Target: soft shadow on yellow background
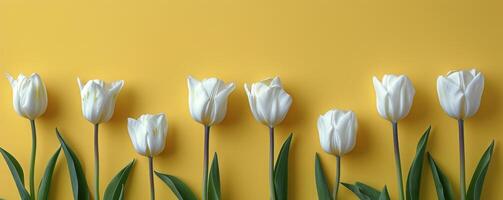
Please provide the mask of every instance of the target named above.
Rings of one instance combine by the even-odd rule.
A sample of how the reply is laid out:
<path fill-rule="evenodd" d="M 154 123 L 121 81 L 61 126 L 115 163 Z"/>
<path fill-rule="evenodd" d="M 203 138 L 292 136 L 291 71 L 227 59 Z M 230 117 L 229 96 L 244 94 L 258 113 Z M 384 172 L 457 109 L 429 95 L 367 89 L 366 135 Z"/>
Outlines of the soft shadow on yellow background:
<path fill-rule="evenodd" d="M 0 4 L 0 73 L 39 73 L 47 85 L 49 101 L 48 112 L 38 122 L 38 149 L 36 179 L 38 184 L 48 159 L 59 145 L 53 129 L 58 127 L 80 157 L 91 188 L 93 172 L 92 125 L 82 117 L 77 77 L 84 79 L 125 80 L 125 86 L 119 96 L 114 117 L 110 122 L 102 125 L 100 135 L 101 165 L 101 192 L 116 172 L 132 159 L 138 160 L 128 182 L 126 199 L 148 199 L 147 160 L 135 153 L 127 133 L 127 117 L 137 117 L 141 114 L 165 112 L 170 123 L 166 149 L 155 161 L 155 170 L 179 176 L 200 196 L 201 190 L 203 127 L 191 119 L 188 109 L 186 77 L 192 75 L 198 78 L 214 76 L 236 83 L 238 87 L 230 96 L 227 118 L 211 130 L 210 149 L 219 153 L 223 198 L 245 200 L 268 199 L 268 130 L 253 119 L 242 84 L 278 75 L 293 98 L 293 105 L 285 121 L 277 129 L 277 147 L 291 131 L 295 133 L 290 156 L 289 196 L 294 200 L 317 199 L 314 174 L 314 154 L 321 151 L 316 128 L 317 116 L 332 108 L 350 109 L 356 112 L 359 122 L 358 142 L 354 151 L 342 159 L 342 181 L 347 182 L 362 181 L 379 188 L 387 184 L 392 196 L 397 197 L 393 158 L 391 125 L 377 115 L 371 76 L 392 73 L 406 73 L 416 86 L 416 96 L 410 115 L 399 124 L 401 149 L 404 174 L 408 171 L 419 138 L 429 124 L 433 127 L 428 148 L 449 177 L 458 195 L 458 158 L 457 123 L 442 112 L 436 96 L 436 77 L 451 70 L 475 66 L 486 75 L 486 86 L 478 114 L 466 121 L 467 176 L 469 181 L 479 158 L 492 139 L 496 140 L 495 155 L 487 176 L 483 199 L 503 199 L 503 191 L 500 186 L 503 175 L 503 151 L 498 147 L 502 139 L 503 103 L 503 18 L 501 1 L 464 1 L 428 0 L 424 1 L 306 0 L 282 1 L 259 0 L 239 1 L 226 0 L 208 1 L 200 0 L 168 1 L 99 1 L 73 2 L 60 0 L 30 1 L 2 0 Z M 31 141 L 29 121 L 16 115 L 13 109 L 9 82 L 0 79 L 0 145 L 17 157 L 27 174 Z M 50 199 L 71 199 L 71 188 L 65 161 L 61 156 L 56 168 Z M 3 159 L 0 164 L 0 196 L 9 200 L 20 198 Z M 436 199 L 431 173 L 425 164 L 422 186 L 422 199 Z M 335 172 L 335 157 L 320 153 L 329 181 L 333 183 Z M 156 178 L 157 199 L 175 199 L 167 187 Z M 356 199 L 343 187 L 340 194 L 341 199 Z"/>

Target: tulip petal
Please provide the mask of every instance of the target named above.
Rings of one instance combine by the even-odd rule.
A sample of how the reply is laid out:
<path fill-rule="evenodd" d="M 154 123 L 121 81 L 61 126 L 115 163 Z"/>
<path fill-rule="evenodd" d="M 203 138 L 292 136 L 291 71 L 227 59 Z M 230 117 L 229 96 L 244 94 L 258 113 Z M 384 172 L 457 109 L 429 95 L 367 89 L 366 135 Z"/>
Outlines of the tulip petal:
<path fill-rule="evenodd" d="M 481 97 L 484 89 L 484 77 L 481 72 L 474 77 L 474 78 L 467 86 L 465 93 L 465 114 L 464 118 L 468 118 L 474 115 L 478 110 L 480 106 Z"/>
<path fill-rule="evenodd" d="M 439 76 L 437 80 L 437 91 L 439 100 L 442 107 L 447 114 L 452 117 L 458 119 L 462 119 L 462 104 L 464 100 L 464 95 L 461 88 L 452 80 L 443 76 Z"/>

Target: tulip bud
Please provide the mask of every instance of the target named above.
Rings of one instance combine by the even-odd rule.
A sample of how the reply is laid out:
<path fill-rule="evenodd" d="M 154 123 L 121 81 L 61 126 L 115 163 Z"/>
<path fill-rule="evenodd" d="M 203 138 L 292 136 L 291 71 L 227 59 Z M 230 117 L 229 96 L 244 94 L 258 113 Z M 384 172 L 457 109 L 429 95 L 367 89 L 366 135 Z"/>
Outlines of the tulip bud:
<path fill-rule="evenodd" d="M 97 124 L 109 121 L 113 114 L 117 96 L 124 84 L 124 81 L 115 81 L 110 84 L 106 83 L 101 80 L 92 80 L 88 81 L 84 86 L 78 78 L 78 82 L 80 89 L 82 104 L 82 111 L 85 118 L 90 122 L 94 124 Z"/>
<path fill-rule="evenodd" d="M 354 147 L 356 142 L 357 130 L 357 122 L 356 115 L 351 111 L 343 111 L 335 109 L 327 112 L 319 117 L 318 122 L 318 128 L 320 143 L 324 151 L 330 154 L 337 156 L 342 156 L 350 152 Z"/>
<path fill-rule="evenodd" d="M 245 88 L 248 98 L 251 110 L 256 120 L 271 128 L 282 122 L 286 115 L 291 105 L 292 101 L 291 97 L 282 87 L 279 77 L 274 77 L 276 78 L 264 80 L 253 84 L 250 89 L 246 83 Z"/>
<path fill-rule="evenodd" d="M 158 114 L 156 115 L 147 114 L 140 116 L 137 120 L 132 118 L 128 118 L 128 132 L 134 147 L 137 152 L 142 155 L 148 157 L 155 156 L 159 154 L 164 150 L 167 133 L 167 120 L 165 114 Z"/>
<path fill-rule="evenodd" d="M 45 113 L 47 106 L 47 93 L 46 88 L 43 82 L 38 74 L 34 73 L 31 76 L 27 77 L 22 74 L 19 75 L 17 80 L 12 77 L 11 75 L 7 74 L 7 77 L 12 87 L 13 93 L 13 103 L 15 111 L 21 116 L 31 120 L 33 120 L 38 117 Z"/>
<path fill-rule="evenodd" d="M 226 114 L 227 108 L 227 103 L 228 97 L 235 87 L 233 83 L 226 84 L 222 81 L 216 78 L 204 79 L 200 81 L 189 76 L 187 80 L 188 81 L 189 95 L 189 107 L 192 118 L 198 122 L 207 126 L 211 126 L 219 123 L 223 120 Z"/>
<path fill-rule="evenodd" d="M 381 83 L 376 77 L 373 77 L 373 82 L 375 90 L 376 96 L 376 101 L 378 113 L 385 119 L 395 123 L 400 120 L 407 116 L 412 106 L 413 100 L 415 94 L 415 90 L 411 82 L 406 75 L 384 75 Z"/>
<path fill-rule="evenodd" d="M 437 90 L 440 103 L 444 111 L 451 117 L 457 119 L 465 119 L 471 117 L 478 111 L 484 87 L 484 77 L 482 73 L 474 69 L 468 70 L 450 72 L 445 76 L 439 76 L 437 80 Z"/>

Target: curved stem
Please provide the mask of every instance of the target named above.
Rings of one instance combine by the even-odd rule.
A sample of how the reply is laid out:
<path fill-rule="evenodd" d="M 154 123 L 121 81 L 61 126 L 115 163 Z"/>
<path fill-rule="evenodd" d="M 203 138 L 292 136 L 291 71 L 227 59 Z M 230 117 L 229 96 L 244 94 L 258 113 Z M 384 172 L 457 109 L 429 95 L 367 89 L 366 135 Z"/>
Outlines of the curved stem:
<path fill-rule="evenodd" d="M 35 167 L 36 149 L 37 144 L 36 135 L 36 129 L 35 122 L 34 120 L 30 120 L 31 127 L 32 133 L 32 149 L 31 153 L 30 172 L 30 178 L 29 182 L 30 186 L 30 196 L 32 200 L 34 200 L 36 195 L 35 194 L 35 188 L 34 179 Z"/>
<path fill-rule="evenodd" d="M 336 173 L 336 177 L 335 179 L 336 181 L 334 186 L 333 197 L 334 200 L 337 200 L 338 193 L 340 182 L 340 168 L 341 158 L 340 156 L 336 156 L 336 166 L 337 164 Z"/>
<path fill-rule="evenodd" d="M 202 187 L 203 194 L 203 198 L 201 199 L 206 200 L 207 198 L 207 190 L 208 172 L 208 160 L 209 146 L 209 142 L 210 126 L 205 126 L 204 141 L 204 146 L 203 165 L 203 189 Z"/>
<path fill-rule="evenodd" d="M 458 119 L 459 137 L 459 141 L 460 161 L 460 184 L 461 200 L 465 200 L 466 196 L 465 169 L 465 156 L 464 137 L 464 122 L 461 118 L 459 121 Z"/>
<path fill-rule="evenodd" d="M 274 127 L 270 127 L 269 131 L 270 133 L 270 158 L 269 163 L 270 183 L 270 187 L 271 199 L 274 200 L 276 199 L 275 187 L 274 184 Z"/>
<path fill-rule="evenodd" d="M 404 200 L 403 182 L 401 164 L 400 153 L 399 149 L 398 132 L 398 127 L 396 122 L 392 122 L 393 130 L 393 139 L 394 145 L 395 161 L 397 178 L 399 189 L 399 198 L 400 200 Z"/>
<path fill-rule="evenodd" d="M 95 165 L 95 180 L 95 199 L 98 200 L 100 199 L 99 186 L 99 149 L 98 136 L 99 124 L 95 124 L 94 127 L 94 147 Z"/>
<path fill-rule="evenodd" d="M 154 184 L 153 167 L 153 157 L 151 156 L 147 157 L 149 158 L 149 174 L 150 186 L 151 200 L 155 200 L 155 189 Z"/>

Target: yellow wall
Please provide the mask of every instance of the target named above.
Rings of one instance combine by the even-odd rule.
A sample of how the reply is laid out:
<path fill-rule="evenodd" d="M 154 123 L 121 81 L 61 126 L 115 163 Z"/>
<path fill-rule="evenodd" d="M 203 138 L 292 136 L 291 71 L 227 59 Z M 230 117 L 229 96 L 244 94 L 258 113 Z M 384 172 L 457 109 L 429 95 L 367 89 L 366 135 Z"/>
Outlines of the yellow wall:
<path fill-rule="evenodd" d="M 127 133 L 126 118 L 146 113 L 166 112 L 169 119 L 169 134 L 165 151 L 154 162 L 157 170 L 179 176 L 200 195 L 202 167 L 202 127 L 189 116 L 186 77 L 191 74 L 198 78 L 214 76 L 236 83 L 238 87 L 230 97 L 228 113 L 224 122 L 212 129 L 211 150 L 219 152 L 224 199 L 256 200 L 268 198 L 268 138 L 266 128 L 253 120 L 242 84 L 277 75 L 281 77 L 286 88 L 293 98 L 293 105 L 284 123 L 277 128 L 277 147 L 287 136 L 288 132 L 295 132 L 290 161 L 289 187 L 291 200 L 317 199 L 314 178 L 314 153 L 321 152 L 316 127 L 316 118 L 330 108 L 353 109 L 357 114 L 359 122 L 358 142 L 354 151 L 342 159 L 342 180 L 348 182 L 363 181 L 377 187 L 387 184 L 393 197 L 397 196 L 394 171 L 391 126 L 377 115 L 371 76 L 389 73 L 405 73 L 412 79 L 417 91 L 412 112 L 400 124 L 400 137 L 404 175 L 408 171 L 417 141 L 426 127 L 431 123 L 433 130 L 428 148 L 451 179 L 458 195 L 458 151 L 456 122 L 443 113 L 436 97 L 436 77 L 450 70 L 475 66 L 485 74 L 487 83 L 478 115 L 466 122 L 467 176 L 468 181 L 479 158 L 492 139 L 496 140 L 495 156 L 486 180 L 483 199 L 503 199 L 500 183 L 503 178 L 503 151 L 498 146 L 502 139 L 503 103 L 503 18 L 501 1 L 435 0 L 418 1 L 312 0 L 273 1 L 269 0 L 234 1 L 230 0 L 136 1 L 70 1 L 60 0 L 31 1 L 2 0 L 0 4 L 0 71 L 13 74 L 39 72 L 48 87 L 49 104 L 47 113 L 37 121 L 39 133 L 36 182 L 38 183 L 46 162 L 58 146 L 53 128 L 59 127 L 82 161 L 91 188 L 93 175 L 92 126 L 81 115 L 77 77 L 84 79 L 125 80 L 125 87 L 119 96 L 113 120 L 101 126 L 101 191 L 116 172 L 135 157 L 138 161 L 129 181 L 127 199 L 148 199 L 147 160 L 134 152 Z M 30 133 L 28 121 L 16 115 L 12 107 L 9 82 L 5 79 L 0 82 L 0 145 L 16 156 L 27 173 L 29 165 Z M 56 169 L 51 199 L 71 199 L 71 189 L 64 159 L 60 159 Z M 9 200 L 19 198 L 10 174 L 3 160 L 0 165 L 0 196 Z M 430 170 L 425 168 L 422 185 L 423 199 L 436 199 Z M 335 158 L 322 152 L 322 161 L 332 184 L 335 168 Z M 174 199 L 168 188 L 156 178 L 157 199 Z M 345 189 L 341 189 L 342 199 L 356 199 Z"/>

